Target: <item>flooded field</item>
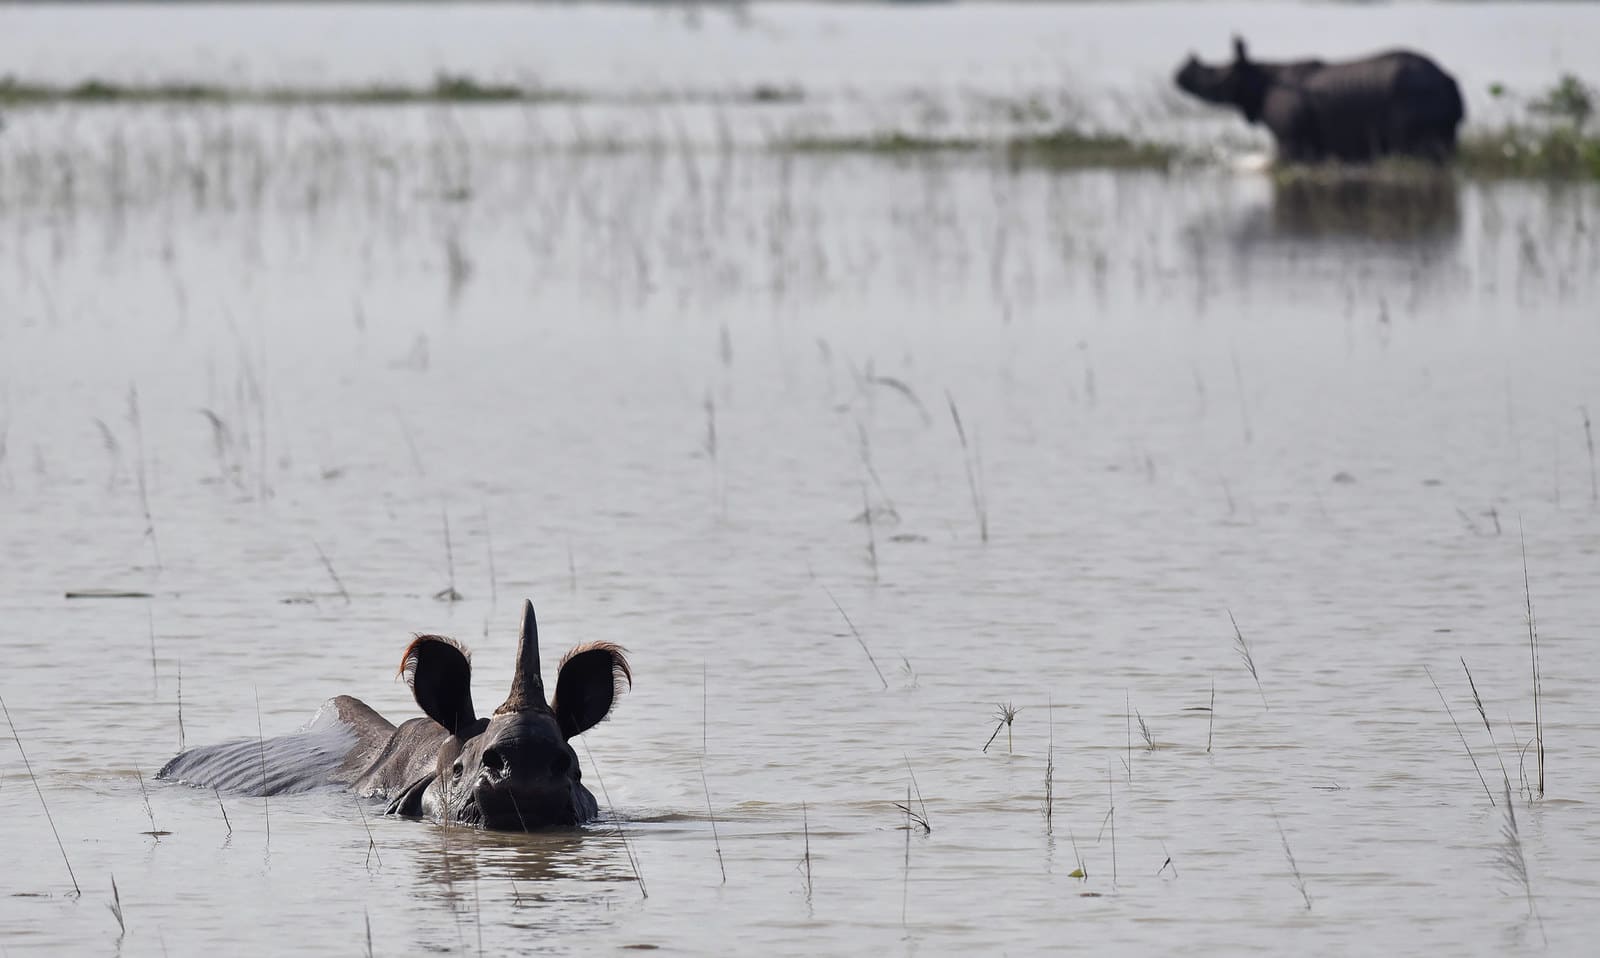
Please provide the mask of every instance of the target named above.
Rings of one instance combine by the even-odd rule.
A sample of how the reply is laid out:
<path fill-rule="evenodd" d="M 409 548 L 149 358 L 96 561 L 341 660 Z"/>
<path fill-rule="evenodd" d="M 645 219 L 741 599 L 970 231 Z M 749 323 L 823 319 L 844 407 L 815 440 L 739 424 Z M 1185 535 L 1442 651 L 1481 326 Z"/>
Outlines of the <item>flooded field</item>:
<path fill-rule="evenodd" d="M 7 954 L 532 953 L 648 948 L 675 953 L 1030 953 L 1082 949 L 1429 954 L 1582 953 L 1600 902 L 1600 652 L 1600 505 L 1590 419 L 1600 413 L 1600 187 L 1519 180 L 1276 177 L 1231 166 L 1061 171 L 964 154 L 877 155 L 772 149 L 783 135 L 899 128 L 932 78 L 901 31 L 974 46 L 946 80 L 1009 101 L 1087 73 L 1183 134 L 1251 147 L 1239 129 L 1166 100 L 1165 77 L 1201 27 L 1144 34 L 1138 5 L 920 8 L 756 7 L 739 17 L 613 8 L 344 8 L 337 16 L 306 8 L 93 11 L 149 41 L 138 63 L 63 8 L 6 9 L 0 47 L 20 78 L 52 82 L 423 83 L 446 69 L 585 93 L 548 105 L 59 105 L 7 111 L 0 139 L 0 563 L 7 738 L 0 746 L 0 944 Z M 418 713 L 394 669 L 413 632 L 454 634 L 475 650 L 480 705 L 503 694 L 524 597 L 538 605 L 548 661 L 577 641 L 609 639 L 630 649 L 636 686 L 577 749 L 606 819 L 577 832 L 506 836 L 394 819 L 340 791 L 254 799 L 153 780 L 179 747 L 294 730 L 333 694 L 356 694 L 396 721 Z M 1395 41 L 1430 47 L 1459 68 L 1471 100 L 1493 79 L 1533 89 L 1575 69 L 1596 13 L 1562 5 L 1529 9 L 1514 37 L 1496 33 L 1510 6 L 1222 6 L 1212 56 L 1234 28 L 1276 43 L 1325 36 L 1333 54 Z M 797 103 L 753 95 L 760 86 L 804 91 Z"/>

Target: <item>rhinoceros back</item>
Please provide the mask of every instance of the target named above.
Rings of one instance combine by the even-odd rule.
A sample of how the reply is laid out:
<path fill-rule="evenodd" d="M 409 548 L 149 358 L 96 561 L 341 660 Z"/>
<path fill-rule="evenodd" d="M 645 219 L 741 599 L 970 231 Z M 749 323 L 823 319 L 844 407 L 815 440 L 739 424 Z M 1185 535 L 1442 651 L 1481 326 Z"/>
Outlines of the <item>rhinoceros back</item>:
<path fill-rule="evenodd" d="M 393 732 L 394 727 L 358 700 L 343 696 L 327 701 L 306 725 L 291 734 L 269 738 L 244 739 L 191 749 L 179 754 L 159 771 L 157 777 L 196 786 L 255 796 L 300 792 L 327 786 L 349 784 L 351 766 L 361 763 L 367 753 Z"/>

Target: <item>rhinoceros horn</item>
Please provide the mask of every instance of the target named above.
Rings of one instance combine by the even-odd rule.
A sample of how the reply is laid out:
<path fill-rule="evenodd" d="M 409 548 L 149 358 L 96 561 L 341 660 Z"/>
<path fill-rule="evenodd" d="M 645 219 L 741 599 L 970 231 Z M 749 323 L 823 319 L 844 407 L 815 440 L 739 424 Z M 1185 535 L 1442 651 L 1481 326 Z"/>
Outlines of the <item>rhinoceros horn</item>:
<path fill-rule="evenodd" d="M 509 713 L 548 708 L 541 674 L 537 626 L 534 608 L 530 600 L 525 602 L 524 614 L 514 674 L 510 694 L 503 704 L 495 710 L 495 714 Z"/>

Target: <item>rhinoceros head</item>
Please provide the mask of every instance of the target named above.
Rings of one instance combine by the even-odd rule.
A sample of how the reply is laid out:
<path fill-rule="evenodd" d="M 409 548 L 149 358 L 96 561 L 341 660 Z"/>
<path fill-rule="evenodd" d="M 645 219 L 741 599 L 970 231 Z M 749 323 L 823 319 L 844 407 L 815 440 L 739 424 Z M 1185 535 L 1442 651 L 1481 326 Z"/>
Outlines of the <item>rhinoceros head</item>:
<path fill-rule="evenodd" d="M 476 716 L 470 689 L 471 669 L 466 650 L 450 639 L 430 635 L 418 637 L 407 650 L 401 667 L 422 710 L 450 733 L 438 755 L 436 775 L 421 797 L 419 812 L 441 820 L 505 830 L 525 830 L 582 823 L 595 815 L 594 799 L 582 785 L 578 759 L 568 741 L 605 719 L 622 688 L 631 686 L 631 672 L 622 648 L 607 642 L 588 643 L 570 650 L 560 663 L 554 698 L 547 702 L 540 670 L 537 627 L 533 605 L 527 602 L 509 697 L 487 719 Z"/>
<path fill-rule="evenodd" d="M 1252 124 L 1259 119 L 1267 78 L 1260 66 L 1250 59 L 1244 40 L 1236 35 L 1233 39 L 1234 58 L 1229 64 L 1216 66 L 1205 64 L 1192 53 L 1174 75 L 1175 84 L 1184 91 L 1203 100 L 1213 103 L 1238 107 Z"/>

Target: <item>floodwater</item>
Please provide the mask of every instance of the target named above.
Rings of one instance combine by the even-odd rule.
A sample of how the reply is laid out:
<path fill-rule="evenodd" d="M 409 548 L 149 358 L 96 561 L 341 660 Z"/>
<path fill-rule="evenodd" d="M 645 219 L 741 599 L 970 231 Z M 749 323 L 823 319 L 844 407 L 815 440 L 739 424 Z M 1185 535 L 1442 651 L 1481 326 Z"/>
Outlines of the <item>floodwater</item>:
<path fill-rule="evenodd" d="M 760 150 L 761 114 L 724 113 L 742 135 L 701 138 L 661 103 L 606 106 L 666 136 L 638 147 L 577 133 L 572 107 L 60 108 L 10 112 L 0 142 L 0 558 L 4 701 L 19 740 L 0 743 L 0 944 L 7 954 L 112 953 L 530 953 L 652 948 L 674 953 L 1035 953 L 1064 950 L 1438 954 L 1579 953 L 1600 927 L 1600 652 L 1600 518 L 1586 418 L 1600 412 L 1600 190 L 1530 182 L 1300 185 L 1229 169 L 1049 172 L 966 155 L 907 160 Z M 608 819 L 580 832 L 515 837 L 387 819 L 345 793 L 223 797 L 151 779 L 180 746 L 293 730 L 332 694 L 355 693 L 395 720 L 417 714 L 393 668 L 413 631 L 446 632 L 474 647 L 481 703 L 506 688 L 521 598 L 537 602 L 549 662 L 567 643 L 608 638 L 630 648 L 637 685 L 577 750 Z M 219 8 L 159 13 L 220 49 L 329 64 L 340 41 L 381 68 L 394 51 L 313 30 L 323 13 L 277 6 L 226 19 Z M 486 17 L 621 22 L 740 85 L 738 32 L 708 10 L 697 33 L 678 12 L 495 8 Z M 985 7 L 897 9 L 754 8 L 756 22 L 875 29 L 984 18 Z M 1546 83 L 1593 12 L 1540 10 L 1516 70 Z M 33 32 L 27 67 L 68 79 L 105 69 L 104 39 Z M 1340 17 L 1399 23 L 1433 8 L 1239 7 L 1298 36 Z M 1430 23 L 1440 46 L 1474 49 L 1508 6 L 1468 5 Z M 428 23 L 446 51 L 462 11 L 343 9 L 341 17 Z M 1527 614 L 1538 621 L 1546 791 L 1540 800 Z M 863 73 L 842 113 L 890 117 L 896 91 Z M 998 10 L 1032 45 L 1077 7 Z M 811 90 L 832 67 L 826 44 L 798 45 L 787 68 Z M 1138 32 L 1118 6 L 1083 8 L 1102 45 Z M 129 74 L 182 75 L 191 65 L 172 38 Z M 7 24 L 72 23 L 76 10 L 5 10 Z M 1506 865 L 1509 790 L 1525 879 Z M 155 10 L 116 8 L 97 15 L 150 29 Z M 149 598 L 64 599 L 92 588 L 148 593 Z M 974 72 L 1008 76 L 998 44 Z"/>

